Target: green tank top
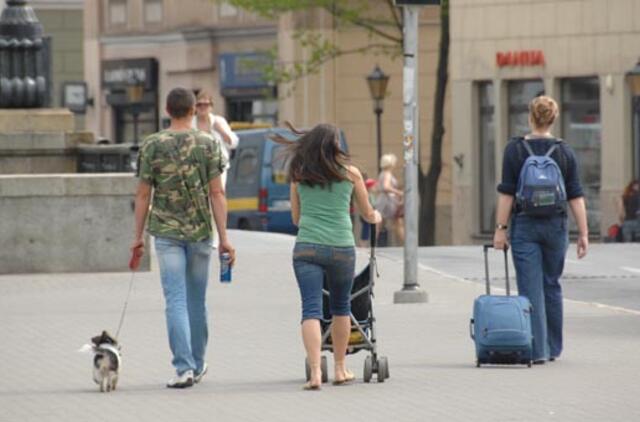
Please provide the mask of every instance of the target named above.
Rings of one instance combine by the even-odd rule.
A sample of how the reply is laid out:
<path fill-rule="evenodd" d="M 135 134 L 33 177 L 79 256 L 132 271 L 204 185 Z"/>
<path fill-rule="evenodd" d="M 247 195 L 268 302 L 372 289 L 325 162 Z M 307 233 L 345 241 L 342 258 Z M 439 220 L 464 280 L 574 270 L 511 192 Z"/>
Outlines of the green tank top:
<path fill-rule="evenodd" d="M 349 214 L 350 204 L 353 188 L 351 181 L 333 182 L 330 186 L 322 187 L 318 185 L 312 187 L 298 184 L 298 192 L 300 200 L 300 217 L 297 241 L 331 246 L 344 247 L 355 246 L 351 219 Z"/>

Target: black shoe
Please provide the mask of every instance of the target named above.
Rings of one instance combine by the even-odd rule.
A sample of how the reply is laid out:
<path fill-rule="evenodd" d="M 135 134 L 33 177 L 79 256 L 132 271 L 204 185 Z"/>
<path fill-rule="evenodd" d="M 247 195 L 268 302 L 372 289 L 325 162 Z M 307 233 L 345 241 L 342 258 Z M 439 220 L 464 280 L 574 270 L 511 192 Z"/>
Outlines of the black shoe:
<path fill-rule="evenodd" d="M 535 365 L 541 365 L 545 364 L 545 360 L 544 359 L 540 359 L 538 360 L 534 360 L 533 363 Z"/>
<path fill-rule="evenodd" d="M 550 362 L 554 362 L 556 359 L 556 357 L 550 357 L 549 360 Z"/>

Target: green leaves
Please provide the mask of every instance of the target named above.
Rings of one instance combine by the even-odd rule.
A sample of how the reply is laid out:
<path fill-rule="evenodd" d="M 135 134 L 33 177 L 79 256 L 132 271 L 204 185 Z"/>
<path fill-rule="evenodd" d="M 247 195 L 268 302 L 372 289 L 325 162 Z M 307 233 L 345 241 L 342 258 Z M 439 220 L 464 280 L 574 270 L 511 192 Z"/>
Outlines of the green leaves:
<path fill-rule="evenodd" d="M 269 19 L 277 19 L 282 13 L 297 12 L 310 12 L 322 10 L 334 20 L 332 30 L 341 30 L 351 27 L 357 27 L 369 33 L 367 43 L 357 47 L 347 49 L 334 43 L 323 35 L 323 31 L 316 31 L 312 28 L 297 28 L 293 37 L 306 52 L 304 59 L 286 63 L 279 60 L 276 46 L 268 52 L 273 59 L 273 64 L 267 66 L 264 70 L 267 80 L 276 83 L 287 83 L 318 72 L 325 63 L 337 57 L 352 54 L 363 54 L 386 55 L 395 59 L 401 55 L 403 39 L 401 15 L 391 0 L 215 0 L 230 4 Z"/>

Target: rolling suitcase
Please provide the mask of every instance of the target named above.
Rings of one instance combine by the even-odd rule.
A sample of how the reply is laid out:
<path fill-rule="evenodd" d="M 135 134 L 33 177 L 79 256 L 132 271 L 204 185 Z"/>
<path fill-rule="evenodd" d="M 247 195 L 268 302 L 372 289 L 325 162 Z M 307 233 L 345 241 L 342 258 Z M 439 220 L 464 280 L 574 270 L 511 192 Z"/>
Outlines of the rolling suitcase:
<path fill-rule="evenodd" d="M 486 286 L 486 294 L 479 297 L 474 301 L 473 316 L 470 322 L 470 334 L 475 343 L 476 355 L 476 366 L 478 367 L 482 364 L 525 364 L 531 367 L 532 360 L 531 303 L 525 296 L 511 296 L 510 292 L 507 249 L 504 250 L 506 282 L 506 296 L 498 295 L 491 295 L 490 288 L 488 257 L 488 251 L 494 245 L 483 245 L 484 255 Z"/>

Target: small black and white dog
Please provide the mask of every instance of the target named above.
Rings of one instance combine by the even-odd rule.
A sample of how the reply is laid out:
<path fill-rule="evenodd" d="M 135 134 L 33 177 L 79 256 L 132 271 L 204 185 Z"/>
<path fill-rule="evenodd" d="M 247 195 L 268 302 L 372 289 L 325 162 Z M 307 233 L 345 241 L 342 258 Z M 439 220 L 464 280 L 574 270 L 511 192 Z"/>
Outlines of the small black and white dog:
<path fill-rule="evenodd" d="M 120 347 L 117 342 L 107 331 L 103 331 L 100 335 L 94 337 L 90 340 L 93 344 L 92 349 L 94 353 L 93 366 L 93 379 L 99 386 L 101 392 L 109 392 L 116 389 L 121 361 Z"/>

